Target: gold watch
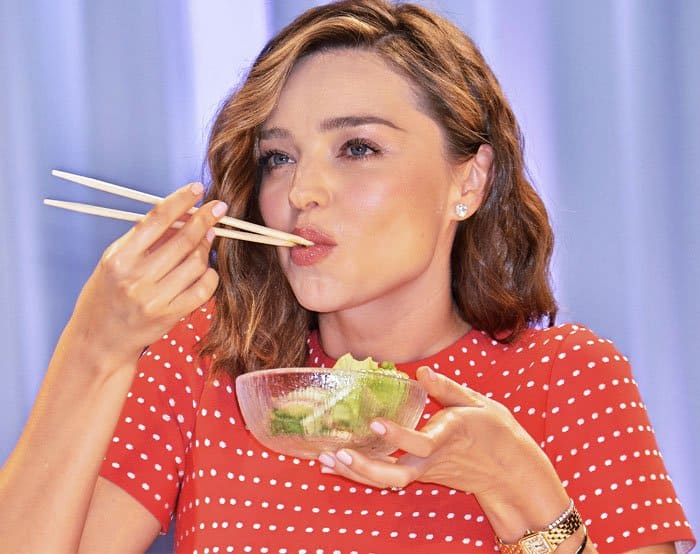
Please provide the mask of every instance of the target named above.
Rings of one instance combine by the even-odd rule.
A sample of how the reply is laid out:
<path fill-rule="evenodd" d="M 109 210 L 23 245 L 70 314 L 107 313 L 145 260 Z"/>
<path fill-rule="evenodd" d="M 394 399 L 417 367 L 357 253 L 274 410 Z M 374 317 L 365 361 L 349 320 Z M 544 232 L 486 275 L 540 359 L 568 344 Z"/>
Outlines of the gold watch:
<path fill-rule="evenodd" d="M 575 507 L 572 499 L 567 510 L 563 513 L 553 522 L 544 529 L 539 531 L 528 531 L 517 543 L 511 544 L 507 544 L 496 538 L 499 549 L 502 554 L 552 554 L 558 546 L 577 531 L 582 524 L 582 519 Z"/>

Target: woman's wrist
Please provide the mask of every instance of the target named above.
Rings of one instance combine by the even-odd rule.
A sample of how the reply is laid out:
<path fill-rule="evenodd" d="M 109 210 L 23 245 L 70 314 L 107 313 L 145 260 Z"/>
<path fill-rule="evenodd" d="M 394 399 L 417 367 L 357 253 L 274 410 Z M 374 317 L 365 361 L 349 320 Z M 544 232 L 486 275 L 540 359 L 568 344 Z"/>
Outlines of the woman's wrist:
<path fill-rule="evenodd" d="M 544 528 L 528 532 L 516 542 L 506 544 L 497 536 L 497 543 L 501 554 L 543 554 L 549 552 L 555 552 L 565 554 L 569 552 L 574 552 L 573 548 L 576 547 L 575 554 L 581 554 L 587 546 L 587 531 L 573 501 L 570 501 L 569 506 L 559 517 Z M 577 536 L 582 534 L 580 543 Z"/>
<path fill-rule="evenodd" d="M 529 532 L 544 529 L 557 520 L 570 506 L 571 500 L 547 457 L 534 443 L 528 453 L 524 453 L 519 464 L 513 464 L 508 472 L 503 472 L 497 485 L 475 496 L 496 534 L 505 543 L 515 543 Z"/>
<path fill-rule="evenodd" d="M 136 350 L 130 352 L 125 349 L 117 351 L 106 347 L 100 339 L 96 330 L 85 326 L 78 321 L 71 319 L 62 334 L 57 345 L 54 357 L 60 357 L 63 366 L 79 367 L 82 372 L 91 373 L 96 377 L 108 377 L 122 371 L 130 371 L 134 369 L 141 352 Z"/>
<path fill-rule="evenodd" d="M 499 540 L 506 544 L 515 544 L 529 533 L 546 530 L 566 512 L 569 506 L 569 498 L 559 498 L 548 503 L 532 498 L 534 506 L 525 507 L 502 503 L 497 507 L 482 507 Z"/>

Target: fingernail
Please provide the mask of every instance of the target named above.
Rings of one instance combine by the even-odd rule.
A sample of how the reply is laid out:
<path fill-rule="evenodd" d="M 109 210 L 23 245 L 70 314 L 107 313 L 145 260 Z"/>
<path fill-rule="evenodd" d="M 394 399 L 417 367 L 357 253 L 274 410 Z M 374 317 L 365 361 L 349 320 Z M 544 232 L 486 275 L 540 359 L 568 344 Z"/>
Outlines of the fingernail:
<path fill-rule="evenodd" d="M 369 426 L 372 431 L 379 435 L 382 435 L 386 434 L 387 430 L 385 426 L 381 423 L 376 421 L 373 421 Z"/>
<path fill-rule="evenodd" d="M 352 457 L 345 451 L 342 450 L 336 453 L 336 458 L 346 465 L 350 465 L 352 462 Z"/>
<path fill-rule="evenodd" d="M 437 376 L 436 374 L 430 367 L 426 366 L 422 366 L 423 371 L 425 372 L 429 380 L 433 382 L 437 380 Z"/>
<path fill-rule="evenodd" d="M 200 195 L 203 192 L 204 188 L 202 184 L 200 183 L 194 183 L 190 185 L 190 189 L 192 193 L 196 196 Z"/>
<path fill-rule="evenodd" d="M 212 214 L 217 218 L 222 216 L 227 212 L 228 208 L 227 204 L 223 202 L 217 202 L 212 209 Z"/>
<path fill-rule="evenodd" d="M 213 228 L 211 228 L 207 231 L 206 236 L 206 240 L 210 243 L 212 243 L 215 237 L 215 232 Z"/>
<path fill-rule="evenodd" d="M 320 469 L 321 473 L 326 474 L 335 474 L 335 472 L 332 468 L 322 465 Z"/>
<path fill-rule="evenodd" d="M 332 456 L 329 455 L 324 453 L 320 455 L 319 454 L 318 460 L 323 466 L 334 467 L 335 463 L 335 461 Z"/>

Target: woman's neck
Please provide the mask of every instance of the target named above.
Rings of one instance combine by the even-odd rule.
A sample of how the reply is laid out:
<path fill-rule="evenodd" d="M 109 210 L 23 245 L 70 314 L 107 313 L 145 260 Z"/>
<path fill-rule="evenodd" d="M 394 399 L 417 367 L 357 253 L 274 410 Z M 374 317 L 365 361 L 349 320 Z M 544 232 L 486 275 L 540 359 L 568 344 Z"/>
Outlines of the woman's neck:
<path fill-rule="evenodd" d="M 371 356 L 376 360 L 388 360 L 396 362 L 416 361 L 437 353 L 453 343 L 469 331 L 470 325 L 460 318 L 453 303 L 448 285 L 447 290 L 437 291 L 429 297 L 424 296 L 417 302 L 415 298 L 407 299 L 401 294 L 376 300 L 366 305 L 338 312 L 319 314 L 319 329 L 321 343 L 325 352 L 336 359 L 347 352 L 359 359 Z"/>

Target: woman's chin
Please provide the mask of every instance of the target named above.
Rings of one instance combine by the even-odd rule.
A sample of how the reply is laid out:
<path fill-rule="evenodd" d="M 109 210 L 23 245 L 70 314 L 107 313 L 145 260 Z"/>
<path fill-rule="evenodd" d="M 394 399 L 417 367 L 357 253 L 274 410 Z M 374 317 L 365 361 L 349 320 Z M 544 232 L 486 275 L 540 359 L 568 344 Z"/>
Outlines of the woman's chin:
<path fill-rule="evenodd" d="M 299 287 L 299 288 L 292 286 L 293 291 L 297 300 L 302 307 L 310 311 L 320 313 L 325 313 L 336 312 L 351 307 L 351 303 L 342 301 L 343 296 L 336 291 L 325 290 L 320 287 L 314 287 L 313 290 L 308 286 Z"/>
<path fill-rule="evenodd" d="M 337 301 L 315 298 L 310 298 L 297 295 L 296 298 L 300 305 L 305 309 L 313 312 L 322 313 L 328 313 L 337 311 L 341 308 L 338 305 Z"/>
<path fill-rule="evenodd" d="M 288 280 L 296 299 L 303 308 L 318 313 L 329 313 L 352 309 L 369 302 L 376 297 L 366 284 L 358 285 L 350 279 L 345 279 L 327 275 L 307 275 L 301 276 L 287 274 Z"/>

